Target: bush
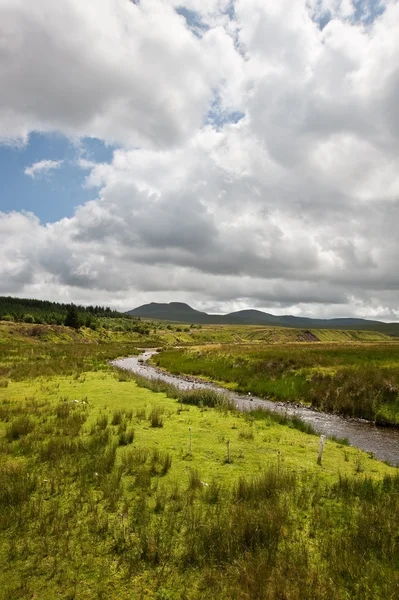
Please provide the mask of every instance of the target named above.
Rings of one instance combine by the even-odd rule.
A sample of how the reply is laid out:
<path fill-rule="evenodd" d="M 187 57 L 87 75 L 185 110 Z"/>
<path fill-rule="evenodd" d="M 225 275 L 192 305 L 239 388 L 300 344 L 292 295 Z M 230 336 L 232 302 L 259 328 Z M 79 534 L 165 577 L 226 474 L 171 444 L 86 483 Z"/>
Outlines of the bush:
<path fill-rule="evenodd" d="M 35 323 L 35 321 L 34 317 L 30 314 L 26 314 L 23 316 L 23 320 L 25 323 L 29 323 L 31 324 Z"/>

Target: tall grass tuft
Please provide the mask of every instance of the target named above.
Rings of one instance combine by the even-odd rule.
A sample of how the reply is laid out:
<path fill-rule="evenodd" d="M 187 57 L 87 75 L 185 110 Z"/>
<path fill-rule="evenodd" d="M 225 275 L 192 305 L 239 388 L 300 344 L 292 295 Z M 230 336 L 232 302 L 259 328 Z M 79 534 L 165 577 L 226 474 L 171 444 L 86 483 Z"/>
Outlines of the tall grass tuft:
<path fill-rule="evenodd" d="M 203 388 L 190 390 L 187 391 L 183 390 L 178 390 L 177 395 L 179 401 L 184 404 L 189 404 L 200 407 L 207 407 L 225 410 L 234 410 L 234 403 L 224 394 L 211 389 Z"/>
<path fill-rule="evenodd" d="M 130 429 L 128 430 L 120 433 L 118 438 L 118 442 L 119 446 L 125 446 L 129 445 L 133 443 L 134 437 L 134 430 Z"/>
<path fill-rule="evenodd" d="M 30 472 L 26 464 L 15 462 L 9 462 L 4 464 L 0 464 L 0 514 L 7 509 L 12 509 L 25 502 L 27 502 L 37 486 L 37 475 Z"/>
<path fill-rule="evenodd" d="M 152 428 L 162 428 L 164 423 L 162 413 L 163 412 L 161 408 L 157 406 L 152 409 L 149 416 L 149 420 Z"/>
<path fill-rule="evenodd" d="M 297 487 L 297 478 L 292 472 L 274 467 L 270 467 L 259 476 L 250 479 L 242 477 L 240 477 L 233 493 L 234 498 L 238 502 L 248 502 L 256 505 L 265 500 L 276 499 L 283 493 L 291 492 Z"/>
<path fill-rule="evenodd" d="M 191 469 L 189 473 L 189 476 L 188 489 L 193 491 L 194 490 L 202 488 L 202 484 L 199 472 L 197 469 Z"/>
<path fill-rule="evenodd" d="M 114 426 L 119 425 L 122 423 L 123 416 L 122 411 L 115 411 L 112 416 L 111 424 Z"/>
<path fill-rule="evenodd" d="M 17 440 L 33 431 L 35 424 L 29 416 L 21 416 L 11 422 L 6 428 L 6 433 L 5 437 L 10 441 Z"/>

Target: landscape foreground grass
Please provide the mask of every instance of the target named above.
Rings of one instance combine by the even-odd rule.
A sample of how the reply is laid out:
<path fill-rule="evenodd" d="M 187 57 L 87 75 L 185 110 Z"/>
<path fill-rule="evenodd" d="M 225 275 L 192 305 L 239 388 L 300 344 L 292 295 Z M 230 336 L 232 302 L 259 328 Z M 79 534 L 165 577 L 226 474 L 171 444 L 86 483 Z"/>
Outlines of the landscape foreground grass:
<path fill-rule="evenodd" d="M 399 596 L 399 539 L 397 533 L 399 510 L 399 480 L 397 470 L 354 448 L 327 440 L 321 466 L 317 465 L 318 437 L 281 424 L 266 412 L 236 413 L 221 397 L 213 409 L 193 397 L 175 399 L 138 386 L 132 375 L 111 368 L 108 359 L 138 352 L 124 343 L 52 343 L 22 338 L 0 346 L 0 598 L 81 599 L 152 599 L 167 600 L 212 598 L 219 599 L 385 599 Z"/>

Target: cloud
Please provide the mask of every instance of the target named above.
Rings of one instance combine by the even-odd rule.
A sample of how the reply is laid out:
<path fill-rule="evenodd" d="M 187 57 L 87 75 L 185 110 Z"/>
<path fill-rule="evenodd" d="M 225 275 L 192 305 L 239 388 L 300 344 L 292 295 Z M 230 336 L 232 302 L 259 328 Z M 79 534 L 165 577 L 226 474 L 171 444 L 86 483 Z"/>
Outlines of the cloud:
<path fill-rule="evenodd" d="M 232 310 L 249 306 L 304 315 L 337 316 L 356 314 L 396 319 L 399 295 L 397 222 L 399 218 L 399 70 L 399 3 L 386 1 L 373 22 L 356 21 L 356 3 L 345 1 L 236 0 L 233 5 L 222 0 L 180 1 L 143 0 L 139 3 L 99 0 L 94 20 L 90 3 L 62 2 L 56 4 L 43 0 L 23 8 L 20 0 L 0 4 L 6 31 L 15 33 L 0 51 L 10 59 L 11 68 L 0 72 L 0 82 L 7 93 L 0 98 L 0 135 L 16 139 L 34 129 L 62 132 L 70 136 L 94 135 L 119 145 L 108 163 L 81 160 L 79 165 L 86 175 L 85 186 L 93 190 L 92 200 L 77 208 L 73 216 L 44 226 L 31 214 L 0 215 L 0 246 L 4 259 L 0 279 L 4 292 L 109 303 L 124 310 L 146 301 L 184 300 L 206 310 Z M 322 28 L 316 20 L 327 10 L 330 17 Z M 17 55 L 26 61 L 19 72 L 16 67 Z M 186 8 L 180 15 L 173 8 Z"/>
<path fill-rule="evenodd" d="M 53 161 L 55 160 L 42 160 L 32 164 L 30 167 L 26 167 L 24 170 L 25 175 L 29 176 L 33 178 L 40 177 L 48 174 L 52 171 L 56 169 L 60 168 L 63 163 L 63 160 Z"/>
<path fill-rule="evenodd" d="M 72 137 L 89 136 L 120 144 L 164 146 L 181 142 L 200 126 L 215 88 L 222 84 L 225 73 L 220 62 L 214 60 L 215 54 L 222 56 L 233 43 L 222 28 L 207 32 L 200 40 L 189 30 L 184 19 L 166 2 L 147 0 L 136 4 L 127 0 L 98 0 L 94 3 L 71 0 L 42 0 L 27 5 L 23 0 L 2 0 L 0 7 L 1 62 L 4 66 L 0 71 L 0 127 L 3 139 L 25 139 L 30 130 L 59 131 Z"/>

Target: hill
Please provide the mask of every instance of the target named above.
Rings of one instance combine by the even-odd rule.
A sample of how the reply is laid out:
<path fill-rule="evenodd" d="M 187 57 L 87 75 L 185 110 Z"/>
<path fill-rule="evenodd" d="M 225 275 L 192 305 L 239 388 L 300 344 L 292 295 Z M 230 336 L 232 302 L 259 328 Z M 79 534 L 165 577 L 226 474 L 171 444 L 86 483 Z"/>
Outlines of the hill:
<path fill-rule="evenodd" d="M 178 302 L 164 303 L 157 303 L 153 302 L 126 312 L 129 316 L 184 323 L 244 325 L 269 325 L 281 327 L 329 329 L 351 329 L 382 332 L 388 335 L 399 336 L 399 323 L 387 323 L 371 320 L 355 318 L 315 319 L 290 315 L 274 315 L 257 310 L 243 310 L 223 315 L 210 314 L 196 310 L 187 304 Z"/>
<path fill-rule="evenodd" d="M 205 313 L 196 310 L 184 303 L 174 302 L 170 303 L 151 303 L 126 312 L 127 315 L 134 317 L 138 317 L 151 319 L 173 321 L 187 323 L 216 323 L 216 321 L 209 320 L 209 316 Z"/>

